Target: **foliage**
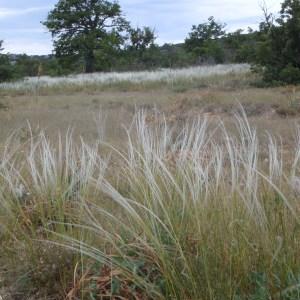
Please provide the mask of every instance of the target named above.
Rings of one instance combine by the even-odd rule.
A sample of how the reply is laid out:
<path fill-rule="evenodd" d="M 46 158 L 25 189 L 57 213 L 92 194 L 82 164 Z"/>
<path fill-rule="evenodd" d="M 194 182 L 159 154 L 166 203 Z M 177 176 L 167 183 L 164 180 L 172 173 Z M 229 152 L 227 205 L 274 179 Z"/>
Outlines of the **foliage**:
<path fill-rule="evenodd" d="M 249 62 L 253 61 L 255 57 L 255 53 L 254 49 L 256 48 L 257 40 L 257 33 L 253 32 L 251 28 L 248 28 L 248 32 L 244 34 L 244 30 L 239 29 L 234 32 L 226 34 L 226 36 L 224 39 L 224 46 L 228 49 L 229 53 L 230 60 L 237 63 L 242 63 Z"/>
<path fill-rule="evenodd" d="M 160 55 L 161 57 L 160 62 L 162 67 L 167 68 L 176 68 L 181 67 L 179 68 L 190 66 L 194 64 L 195 60 L 193 54 L 187 51 L 186 50 L 183 44 L 164 44 L 160 49 Z"/>
<path fill-rule="evenodd" d="M 129 31 L 130 37 L 129 35 L 130 40 L 130 44 L 127 49 L 138 52 L 140 51 L 144 51 L 151 46 L 155 45 L 154 44 L 155 39 L 156 39 L 154 30 L 149 27 L 145 27 L 142 29 L 138 27 L 136 28 L 131 28 Z"/>
<path fill-rule="evenodd" d="M 69 56 L 82 57 L 84 60 L 86 73 L 95 71 L 95 51 L 107 47 L 112 48 L 119 47 L 123 39 L 121 32 L 128 28 L 128 22 L 122 16 L 121 8 L 118 3 L 104 0 L 59 0 L 54 9 L 48 14 L 47 20 L 43 24 L 48 28 L 55 40 L 54 45 L 57 57 Z"/>
<path fill-rule="evenodd" d="M 36 58 L 32 58 L 25 54 L 18 56 L 16 60 L 15 67 L 17 72 L 21 77 L 32 76 L 38 76 L 40 63 L 40 60 Z"/>
<path fill-rule="evenodd" d="M 124 70 L 133 70 L 146 69 L 151 68 L 151 63 L 147 63 L 147 57 L 150 53 L 150 60 L 152 61 L 156 59 L 151 55 L 151 50 L 157 47 L 154 43 L 155 40 L 154 31 L 147 27 L 142 28 L 128 28 L 128 34 L 124 40 L 124 45 L 120 48 L 112 47 L 107 43 L 105 47 L 96 51 L 96 70 L 99 71 Z"/>
<path fill-rule="evenodd" d="M 225 35 L 224 29 L 226 25 L 215 21 L 214 17 L 210 17 L 207 22 L 197 25 L 193 25 L 192 30 L 189 34 L 188 38 L 186 38 L 185 42 L 185 46 L 187 50 L 191 52 L 202 60 L 206 61 L 210 58 L 213 58 L 216 62 L 221 63 L 224 59 L 224 55 L 222 47 L 218 41 L 218 40 Z"/>
<path fill-rule="evenodd" d="M 8 56 L 0 53 L 0 78 L 0 82 L 12 80 L 13 79 L 15 75 L 13 66 L 12 65 L 9 60 Z M 3 41 L 0 40 L 0 52 L 4 49 L 2 47 Z"/>
<path fill-rule="evenodd" d="M 72 60 L 72 57 L 68 58 L 64 57 L 62 58 L 58 58 L 54 56 L 49 56 L 51 57 L 44 59 L 40 60 L 39 59 L 42 70 L 42 75 L 54 76 L 58 76 L 67 75 L 72 73 L 76 73 L 79 69 L 83 70 L 83 64 L 79 62 Z"/>
<path fill-rule="evenodd" d="M 149 27 L 132 28 L 122 15 L 121 7 L 118 3 L 104 0 L 60 0 L 49 14 L 47 20 L 43 23 L 50 31 L 53 37 L 56 56 L 42 57 L 31 57 L 24 55 L 19 55 L 16 59 L 6 55 L 0 55 L 0 81 L 8 81 L 19 77 L 44 75 L 57 76 L 77 73 L 99 71 L 125 71 L 144 70 L 160 68 L 180 68 L 199 64 L 220 63 L 251 63 L 254 71 L 261 74 L 266 84 L 278 84 L 283 83 L 292 84 L 300 82 L 300 5 L 299 0 L 286 0 L 282 3 L 282 7 L 279 18 L 275 21 L 275 17 L 264 5 L 262 8 L 265 20 L 260 23 L 258 32 L 249 28 L 247 33 L 240 29 L 234 32 L 226 33 L 224 24 L 216 21 L 214 17 L 210 17 L 207 22 L 192 26 L 191 31 L 183 44 L 166 44 L 159 47 L 155 42 L 156 36 L 154 30 Z"/>
<path fill-rule="evenodd" d="M 14 78 L 14 71 L 13 67 L 10 62 L 7 56 L 2 54 L 0 54 L 0 82 L 7 81 L 8 81 Z"/>
<path fill-rule="evenodd" d="M 273 83 L 300 83 L 300 38 L 299 34 L 300 30 L 300 0 L 286 0 L 282 3 L 282 7 L 279 17 L 274 24 L 269 20 L 274 20 L 270 17 L 267 17 L 265 22 L 260 25 L 260 30 L 255 64 L 262 67 L 261 72 L 263 75 L 266 82 Z"/>

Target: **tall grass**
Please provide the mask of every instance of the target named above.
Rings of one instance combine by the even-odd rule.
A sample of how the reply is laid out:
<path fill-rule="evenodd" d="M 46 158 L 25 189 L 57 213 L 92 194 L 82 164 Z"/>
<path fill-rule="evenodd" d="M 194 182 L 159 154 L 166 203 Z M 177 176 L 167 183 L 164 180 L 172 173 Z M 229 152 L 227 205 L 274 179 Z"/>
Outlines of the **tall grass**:
<path fill-rule="evenodd" d="M 181 69 L 162 69 L 154 71 L 132 72 L 114 72 L 104 73 L 82 74 L 73 75 L 62 77 L 50 77 L 46 76 L 38 77 L 29 77 L 16 82 L 0 83 L 0 89 L 4 90 L 21 91 L 32 91 L 41 90 L 49 88 L 58 88 L 63 90 L 72 87 L 73 89 L 102 86 L 103 87 L 114 87 L 125 88 L 129 85 L 144 85 L 167 84 L 171 86 L 175 86 L 185 81 L 192 83 L 200 79 L 209 78 L 216 76 L 232 75 L 237 74 L 245 74 L 249 72 L 249 65 L 245 64 L 233 64 L 229 65 L 203 66 Z"/>
<path fill-rule="evenodd" d="M 57 145 L 53 146 L 44 134 L 34 137 L 25 145 L 8 145 L 1 161 L 1 218 L 2 234 L 10 247 L 4 247 L 3 256 L 12 258 L 20 264 L 20 257 L 30 265 L 31 272 L 40 267 L 40 262 L 33 262 L 38 249 L 44 249 L 43 256 L 53 263 L 53 248 L 67 252 L 69 270 L 62 261 L 54 273 L 48 273 L 48 281 L 57 282 L 59 278 L 64 294 L 70 299 L 202 299 L 300 299 L 299 193 L 300 189 L 299 168 L 300 130 L 295 138 L 295 148 L 286 153 L 282 150 L 281 141 L 267 134 L 263 144 L 242 110 L 235 117 L 235 130 L 228 130 L 220 120 L 215 126 L 206 119 L 192 120 L 180 127 L 170 127 L 162 115 L 158 113 L 151 119 L 143 112 L 137 113 L 131 126 L 127 131 L 129 137 L 121 150 L 101 142 L 89 147 L 83 140 L 79 145 L 73 143 L 71 135 L 67 136 L 64 143 L 59 136 Z M 56 277 L 63 270 L 68 275 Z"/>

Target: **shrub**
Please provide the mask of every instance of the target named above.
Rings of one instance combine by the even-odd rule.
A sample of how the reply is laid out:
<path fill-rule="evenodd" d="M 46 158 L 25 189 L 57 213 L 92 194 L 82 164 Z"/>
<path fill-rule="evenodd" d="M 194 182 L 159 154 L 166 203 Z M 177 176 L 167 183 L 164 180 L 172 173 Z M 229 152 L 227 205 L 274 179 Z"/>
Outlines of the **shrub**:
<path fill-rule="evenodd" d="M 280 71 L 279 76 L 280 80 L 288 84 L 300 83 L 300 68 L 295 67 L 290 64 L 288 65 Z"/>
<path fill-rule="evenodd" d="M 280 12 L 280 17 L 277 19 L 275 25 L 269 22 L 272 17 L 272 15 L 267 16 L 268 22 L 261 24 L 261 31 L 258 36 L 260 41 L 257 45 L 255 63 L 264 67 L 261 70 L 264 77 L 264 80 L 270 83 L 281 83 L 296 84 L 300 82 L 300 41 L 299 36 L 300 24 L 299 20 L 300 16 L 300 4 L 299 0 L 285 0 L 282 4 L 282 8 Z"/>
<path fill-rule="evenodd" d="M 15 75 L 13 66 L 11 64 L 9 61 L 8 57 L 5 55 L 0 54 L 0 82 L 9 81 L 13 79 Z"/>

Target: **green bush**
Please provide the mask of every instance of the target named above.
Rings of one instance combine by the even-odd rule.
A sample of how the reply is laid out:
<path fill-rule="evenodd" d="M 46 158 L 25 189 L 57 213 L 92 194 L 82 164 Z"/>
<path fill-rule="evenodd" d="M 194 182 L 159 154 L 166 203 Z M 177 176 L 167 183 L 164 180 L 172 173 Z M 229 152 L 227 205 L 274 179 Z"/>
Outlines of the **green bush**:
<path fill-rule="evenodd" d="M 15 75 L 13 66 L 11 64 L 9 61 L 8 57 L 4 55 L 0 55 L 0 82 L 8 81 L 13 79 Z"/>
<path fill-rule="evenodd" d="M 300 28 L 300 0 L 285 0 L 282 4 L 282 8 L 280 12 L 280 16 L 274 23 L 268 23 L 272 15 L 268 15 L 266 22 L 262 22 L 260 26 L 261 30 L 258 34 L 258 41 L 255 53 L 255 64 L 261 66 L 261 73 L 263 76 L 265 82 L 272 84 L 284 83 L 291 84 L 296 84 L 300 83 L 300 38 L 299 34 Z"/>
<path fill-rule="evenodd" d="M 288 65 L 280 71 L 279 75 L 282 82 L 285 82 L 289 84 L 298 83 L 300 83 L 300 68 L 295 67 L 289 64 L 290 65 Z"/>

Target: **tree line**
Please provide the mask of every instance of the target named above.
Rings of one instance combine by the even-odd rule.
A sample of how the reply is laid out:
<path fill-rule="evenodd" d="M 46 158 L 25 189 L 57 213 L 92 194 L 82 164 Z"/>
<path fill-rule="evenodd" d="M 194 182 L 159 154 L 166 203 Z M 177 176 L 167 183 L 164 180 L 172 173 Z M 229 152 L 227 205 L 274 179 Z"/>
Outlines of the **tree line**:
<path fill-rule="evenodd" d="M 300 0 L 284 0 L 281 9 L 277 17 L 268 11 L 266 7 L 262 7 L 264 21 L 260 23 L 258 31 L 249 28 L 246 32 L 240 29 L 234 32 L 225 32 L 226 24 L 219 22 L 210 16 L 206 22 L 193 26 L 183 44 L 167 44 L 160 46 L 156 44 L 156 32 L 151 28 L 146 26 L 142 28 L 133 28 L 123 15 L 122 10 L 119 3 L 105 0 L 60 0 L 42 23 L 51 32 L 54 42 L 54 54 L 43 58 L 18 55 L 13 61 L 9 55 L 0 54 L 0 81 L 11 80 L 26 76 L 48 75 L 55 76 L 82 72 L 140 70 L 162 68 L 184 67 L 194 65 L 220 63 L 251 63 L 253 71 L 262 75 L 263 81 L 269 84 L 294 83 L 300 83 Z M 3 44 L 0 40 L 0 53 L 3 49 Z"/>

